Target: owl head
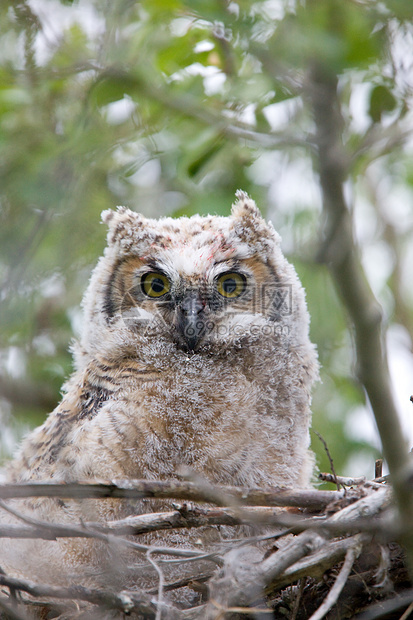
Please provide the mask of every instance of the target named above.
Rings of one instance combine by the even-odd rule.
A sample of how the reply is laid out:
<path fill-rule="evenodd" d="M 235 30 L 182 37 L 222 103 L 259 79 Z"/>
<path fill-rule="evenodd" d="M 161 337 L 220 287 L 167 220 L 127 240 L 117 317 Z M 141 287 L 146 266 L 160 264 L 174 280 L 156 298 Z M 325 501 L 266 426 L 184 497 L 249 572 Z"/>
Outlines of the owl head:
<path fill-rule="evenodd" d="M 106 350 L 111 356 L 124 355 L 145 339 L 188 354 L 207 354 L 222 347 L 241 347 L 248 341 L 288 334 L 293 326 L 307 338 L 308 324 L 303 291 L 294 270 L 281 253 L 279 235 L 262 217 L 255 204 L 244 192 L 238 191 L 230 217 L 207 216 L 150 219 L 123 207 L 103 212 L 102 219 L 109 227 L 107 247 L 93 274 L 84 304 L 87 325 L 82 341 L 84 349 L 89 352 Z"/>

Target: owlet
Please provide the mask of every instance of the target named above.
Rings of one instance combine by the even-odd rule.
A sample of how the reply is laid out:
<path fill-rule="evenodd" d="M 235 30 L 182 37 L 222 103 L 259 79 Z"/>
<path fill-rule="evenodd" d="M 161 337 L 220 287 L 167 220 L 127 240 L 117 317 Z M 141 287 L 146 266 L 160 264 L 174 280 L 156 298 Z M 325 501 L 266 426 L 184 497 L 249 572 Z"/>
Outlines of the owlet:
<path fill-rule="evenodd" d="M 84 298 L 84 327 L 80 342 L 74 345 L 74 372 L 64 387 L 64 398 L 43 424 L 29 435 L 8 470 L 8 481 L 51 480 L 58 482 L 144 478 L 160 480 L 176 478 L 184 465 L 214 484 L 303 487 L 309 485 L 314 459 L 309 451 L 310 391 L 318 372 L 317 354 L 308 337 L 309 321 L 304 292 L 295 271 L 282 254 L 279 235 L 261 216 L 254 202 L 240 190 L 230 216 L 148 219 L 124 207 L 103 212 L 103 220 L 109 227 L 107 246 L 94 271 Z M 66 582 L 95 583 L 103 565 L 104 544 L 83 539 L 52 541 L 3 541 L 0 548 L 0 565 L 7 573 L 34 578 L 38 575 L 43 582 Z M 16 508 L 39 519 L 69 523 L 115 519 L 131 511 L 159 511 L 165 504 L 145 499 L 132 507 L 119 500 L 61 500 L 44 498 L 13 502 Z M 148 539 L 171 545 L 194 544 L 184 534 L 162 533 Z M 28 557 L 37 558 L 28 571 Z"/>

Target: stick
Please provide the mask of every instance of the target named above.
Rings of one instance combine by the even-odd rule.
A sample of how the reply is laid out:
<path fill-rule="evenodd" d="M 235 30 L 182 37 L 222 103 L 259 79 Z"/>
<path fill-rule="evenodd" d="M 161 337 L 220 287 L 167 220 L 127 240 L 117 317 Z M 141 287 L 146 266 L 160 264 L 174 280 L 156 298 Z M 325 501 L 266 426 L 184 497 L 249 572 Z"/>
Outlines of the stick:
<path fill-rule="evenodd" d="M 350 478 L 350 477 L 337 476 L 337 475 L 329 473 L 320 473 L 318 476 L 319 480 L 341 485 L 346 486 L 358 486 L 363 485 L 366 481 L 366 477 L 364 476 Z"/>
<path fill-rule="evenodd" d="M 332 502 L 342 498 L 344 493 L 340 491 L 296 490 L 276 487 L 264 489 L 256 488 L 251 489 L 231 486 L 221 486 L 217 488 L 214 497 L 210 497 L 206 489 L 200 490 L 197 485 L 191 482 L 171 481 L 156 481 L 142 480 L 120 481 L 107 481 L 75 482 L 64 484 L 57 484 L 53 482 L 19 483 L 0 485 L 0 499 L 35 497 L 59 497 L 67 499 L 106 498 L 139 499 L 143 498 L 172 499 L 217 503 L 217 495 L 222 494 L 227 498 L 232 498 L 243 505 L 262 506 L 280 506 L 301 507 L 320 511 Z"/>
<path fill-rule="evenodd" d="M 133 549 L 137 551 L 146 553 L 149 551 L 153 554 L 163 554 L 175 556 L 182 558 L 199 559 L 214 559 L 216 554 L 212 553 L 203 553 L 198 550 L 179 548 L 174 548 L 141 544 L 125 539 L 121 538 L 116 541 L 125 547 Z M 38 520 L 21 513 L 17 510 L 13 509 L 2 502 L 0 502 L 2 508 L 25 522 L 33 524 L 36 528 L 41 528 L 47 531 L 54 527 L 56 531 L 60 531 L 61 526 L 58 524 L 50 524 L 49 522 Z M 94 530 L 89 530 L 90 537 L 97 538 L 108 544 L 112 544 L 115 539 L 110 535 Z M 77 536 L 87 531 L 85 523 L 79 527 L 73 526 L 73 533 Z M 66 538 L 68 530 L 64 525 L 62 528 Z"/>
<path fill-rule="evenodd" d="M 322 443 L 330 464 L 331 472 L 333 480 L 337 487 L 337 491 L 340 491 L 340 484 L 338 481 L 335 469 L 333 460 L 326 442 L 322 436 L 318 431 L 314 430 L 312 431 L 315 433 Z"/>
<path fill-rule="evenodd" d="M 337 601 L 345 585 L 354 563 L 361 553 L 362 546 L 360 543 L 348 549 L 343 566 L 334 584 L 326 598 L 314 614 L 312 614 L 309 620 L 320 620 L 324 617 Z"/>
<path fill-rule="evenodd" d="M 28 580 L 14 578 L 6 575 L 0 574 L 0 585 L 26 592 L 32 596 L 37 597 L 46 597 L 62 599 L 68 599 L 84 601 L 94 604 L 118 610 L 128 614 L 132 611 L 137 611 L 148 614 L 147 618 L 155 618 L 156 609 L 149 596 L 142 592 L 134 593 L 123 593 L 117 594 L 107 591 L 95 590 L 80 586 L 61 587 L 42 584 L 37 584 Z"/>
<path fill-rule="evenodd" d="M 381 459 L 377 459 L 375 462 L 375 479 L 383 477 L 382 476 L 382 472 L 383 460 Z"/>

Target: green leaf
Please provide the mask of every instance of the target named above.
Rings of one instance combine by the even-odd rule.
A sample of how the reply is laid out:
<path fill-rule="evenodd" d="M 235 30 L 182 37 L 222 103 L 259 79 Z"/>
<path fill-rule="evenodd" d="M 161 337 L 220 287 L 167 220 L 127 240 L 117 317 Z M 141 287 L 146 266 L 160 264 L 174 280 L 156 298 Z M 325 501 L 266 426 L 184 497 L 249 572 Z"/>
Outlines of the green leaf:
<path fill-rule="evenodd" d="M 380 122 L 384 113 L 391 112 L 396 108 L 397 102 L 390 89 L 383 85 L 378 85 L 372 89 L 370 95 L 369 114 L 374 123 Z"/>
<path fill-rule="evenodd" d="M 89 100 L 98 107 L 102 107 L 109 104 L 123 99 L 125 95 L 135 96 L 139 90 L 136 80 L 126 73 L 120 72 L 117 74 L 105 75 L 96 81 L 93 85 L 90 91 Z"/>

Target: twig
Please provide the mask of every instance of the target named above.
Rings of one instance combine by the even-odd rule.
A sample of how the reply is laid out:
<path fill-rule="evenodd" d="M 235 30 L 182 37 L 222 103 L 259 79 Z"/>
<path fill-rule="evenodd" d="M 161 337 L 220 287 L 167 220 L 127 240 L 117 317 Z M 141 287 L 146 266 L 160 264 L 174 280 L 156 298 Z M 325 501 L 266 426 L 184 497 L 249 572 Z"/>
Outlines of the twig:
<path fill-rule="evenodd" d="M 225 607 L 213 599 L 211 599 L 211 604 L 215 607 L 221 611 L 217 617 L 216 615 L 216 620 L 220 620 L 225 617 L 226 614 L 231 613 L 235 613 L 248 615 L 255 614 L 273 614 L 273 609 L 265 609 L 257 607 Z"/>
<path fill-rule="evenodd" d="M 29 517 L 12 508 L 3 502 L 0 502 L 0 507 L 9 512 L 13 515 L 22 520 L 46 531 L 52 528 L 57 532 L 59 532 L 61 537 L 70 537 L 77 536 L 93 538 L 97 538 L 108 544 L 113 544 L 115 540 L 112 536 L 95 530 L 90 530 L 87 537 L 87 527 L 85 523 L 81 527 L 71 526 L 70 528 L 59 524 L 54 524 Z M 147 553 L 149 551 L 153 554 L 162 554 L 180 557 L 190 559 L 215 559 L 215 553 L 201 553 L 197 550 L 178 548 L 174 548 L 141 544 L 122 538 L 117 538 L 116 543 L 135 550 L 141 552 Z"/>
<path fill-rule="evenodd" d="M 297 595 L 294 602 L 294 606 L 292 611 L 292 615 L 290 620 L 296 620 L 297 615 L 299 610 L 300 603 L 307 579 L 307 577 L 303 577 L 305 578 L 300 579 L 298 585 L 298 590 Z"/>
<path fill-rule="evenodd" d="M 210 507 L 184 504 L 173 511 L 158 513 L 148 513 L 140 515 L 129 516 L 124 519 L 110 522 L 104 525 L 96 523 L 87 524 L 101 531 L 124 535 L 131 534 L 136 535 L 161 530 L 184 528 L 194 528 L 217 525 L 226 525 L 233 526 L 245 523 L 253 523 L 269 525 L 278 523 L 278 518 L 281 513 L 281 509 L 262 506 L 246 507 L 244 511 L 244 518 L 239 518 L 237 511 L 227 507 Z"/>
<path fill-rule="evenodd" d="M 311 615 L 310 620 L 320 620 L 324 617 L 337 601 L 345 585 L 354 563 L 361 553 L 362 547 L 359 541 L 355 546 L 350 547 L 347 551 L 342 569 L 336 579 L 334 584 L 326 598 L 316 612 Z"/>
<path fill-rule="evenodd" d="M 322 443 L 327 456 L 329 461 L 332 474 L 332 476 L 337 487 L 337 491 L 340 491 L 340 484 L 338 481 L 334 466 L 334 463 L 329 450 L 326 442 L 319 432 L 315 430 L 312 431 L 315 433 Z M 345 486 L 344 489 L 345 491 Z"/>
<path fill-rule="evenodd" d="M 377 479 L 382 477 L 383 459 L 377 459 L 375 462 L 375 474 L 374 478 Z"/>
<path fill-rule="evenodd" d="M 225 508 L 195 506 L 191 508 L 186 506 L 178 510 L 159 513 L 147 513 L 139 515 L 130 516 L 123 519 L 106 523 L 98 522 L 84 522 L 80 525 L 66 525 L 58 523 L 39 521 L 15 510 L 0 500 L 0 507 L 9 512 L 21 520 L 30 525 L 30 527 L 0 523 L 0 538 L 39 538 L 47 540 L 68 537 L 96 538 L 98 534 L 109 534 L 116 536 L 145 534 L 156 531 L 183 528 L 194 528 L 217 525 L 229 525 L 234 526 L 243 523 L 255 522 L 265 524 L 276 524 L 280 509 L 263 507 L 248 507 L 248 513 L 249 519 L 245 522 L 236 517 L 233 510 Z"/>
<path fill-rule="evenodd" d="M 412 602 L 400 618 L 400 620 L 407 620 L 407 619 L 411 614 L 413 611 L 413 602 Z"/>
<path fill-rule="evenodd" d="M 128 614 L 134 611 L 146 614 L 148 618 L 155 618 L 156 608 L 149 596 L 142 592 L 127 593 L 123 592 L 119 594 L 113 593 L 106 591 L 90 589 L 82 586 L 77 586 L 61 587 L 42 584 L 36 584 L 28 580 L 20 579 L 0 574 L 0 585 L 26 592 L 32 596 L 37 597 L 47 597 L 61 599 L 70 599 L 79 600 L 106 607 L 118 610 Z"/>
<path fill-rule="evenodd" d="M 0 538 L 37 538 L 47 540 L 54 540 L 67 537 L 96 538 L 98 533 L 116 536 L 131 535 L 139 535 L 161 530 L 198 528 L 207 526 L 222 525 L 235 526 L 244 523 L 257 523 L 266 525 L 277 524 L 277 518 L 280 508 L 254 507 L 249 507 L 247 513 L 249 518 L 245 521 L 238 519 L 232 509 L 212 507 L 187 507 L 174 511 L 158 513 L 148 513 L 132 516 L 119 520 L 106 523 L 92 522 L 85 522 L 80 525 L 66 525 L 50 522 L 41 522 L 16 511 L 12 511 L 8 505 L 0 501 L 0 506 L 26 522 L 31 527 L 0 523 Z"/>
<path fill-rule="evenodd" d="M 4 484 L 0 486 L 0 499 L 32 497 L 54 497 L 83 499 L 88 498 L 112 498 L 135 499 L 147 498 L 166 499 L 179 499 L 183 500 L 218 503 L 217 498 L 219 494 L 227 499 L 232 497 L 234 501 L 239 501 L 242 505 L 259 506 L 286 506 L 319 510 L 323 509 L 330 503 L 343 498 L 343 492 L 333 491 L 307 490 L 300 489 L 296 490 L 278 487 L 265 489 L 255 488 L 250 489 L 230 486 L 222 486 L 210 495 L 204 488 L 201 492 L 195 483 L 176 481 L 124 480 L 114 481 L 88 482 L 60 484 L 52 482 Z"/>
<path fill-rule="evenodd" d="M 413 602 L 413 588 L 398 594 L 392 598 L 374 604 L 367 608 L 363 613 L 359 614 L 357 620 L 376 620 L 379 618 L 386 618 L 391 614 L 399 611 Z"/>
<path fill-rule="evenodd" d="M 37 538 L 47 540 L 70 537 L 79 538 L 100 538 L 106 542 L 110 540 L 101 535 L 109 534 L 113 536 L 138 535 L 158 531 L 181 528 L 194 528 L 218 525 L 231 525 L 250 524 L 281 527 L 283 530 L 262 536 L 245 537 L 238 539 L 226 539 L 221 542 L 221 546 L 235 543 L 247 544 L 261 540 L 279 538 L 288 533 L 299 533 L 308 529 L 328 531 L 332 535 L 353 534 L 359 532 L 368 532 L 380 535 L 383 540 L 395 540 L 401 535 L 400 527 L 386 519 L 366 522 L 363 518 L 347 520 L 342 518 L 338 521 L 333 521 L 325 516 L 305 517 L 290 512 L 268 507 L 247 507 L 244 511 L 244 519 L 239 519 L 232 508 L 201 507 L 185 508 L 184 513 L 177 511 L 161 513 L 148 513 L 106 523 L 84 522 L 80 525 L 63 525 L 58 523 L 39 521 L 10 508 L 7 504 L 0 502 L 1 506 L 19 518 L 30 524 L 30 528 L 11 524 L 0 524 L 0 538 Z M 382 511 L 388 506 L 391 496 L 391 489 L 376 485 L 381 492 L 380 498 Z M 137 550 L 146 552 L 149 547 L 143 545 Z M 159 548 L 161 553 L 166 552 L 165 548 Z M 199 560 L 199 555 L 189 556 Z M 361 498 L 356 496 L 355 501 Z"/>
<path fill-rule="evenodd" d="M 151 552 L 149 549 L 145 556 L 156 571 L 158 575 L 159 579 L 157 591 L 157 608 L 155 620 L 161 620 L 161 614 L 162 612 L 161 605 L 163 601 L 164 576 L 163 572 L 157 563 L 151 556 Z"/>
<path fill-rule="evenodd" d="M 339 485 L 351 487 L 352 486 L 358 486 L 362 485 L 367 481 L 365 476 L 356 477 L 352 478 L 348 477 L 338 476 L 336 474 L 326 473 L 321 472 L 318 477 L 320 480 L 333 483 Z"/>
<path fill-rule="evenodd" d="M 371 533 L 359 534 L 352 540 L 334 541 L 330 543 L 328 529 L 326 528 L 319 531 L 306 531 L 300 534 L 282 546 L 278 551 L 266 558 L 252 571 L 242 570 L 241 562 L 237 563 L 236 571 L 242 573 L 242 581 L 238 582 L 234 569 L 227 569 L 227 573 L 213 586 L 216 588 L 215 597 L 218 602 L 232 606 L 254 601 L 257 594 L 257 588 L 266 584 L 270 588 L 283 586 L 309 573 L 294 574 L 294 579 L 291 579 L 291 575 L 300 565 L 302 558 L 307 557 L 310 561 L 312 556 L 323 550 L 327 551 L 324 559 L 332 566 L 338 561 L 337 556 L 332 553 L 332 549 L 341 544 L 340 552 L 345 554 L 350 546 L 371 540 Z M 383 504 L 389 496 L 389 490 L 384 487 L 333 514 L 325 523 L 339 523 L 343 520 L 349 523 L 358 521 L 362 518 L 370 520 L 383 509 Z M 220 599 L 220 583 L 231 585 L 231 590 L 228 599 L 224 601 Z M 226 591 L 224 586 L 221 591 Z M 286 580 L 288 571 L 289 576 Z"/>
<path fill-rule="evenodd" d="M 404 129 L 400 126 L 400 119 L 398 119 L 387 127 L 375 124 L 370 127 L 366 133 L 358 148 L 352 153 L 351 158 L 352 163 L 356 163 L 367 151 L 371 162 L 389 153 L 394 152 L 395 148 L 402 146 L 410 139 L 413 131 L 411 127 Z"/>
<path fill-rule="evenodd" d="M 357 535 L 353 537 L 333 540 L 311 555 L 300 560 L 292 566 L 287 568 L 282 575 L 281 575 L 268 586 L 267 592 L 275 592 L 293 583 L 299 579 L 306 577 L 311 577 L 321 579 L 325 572 L 343 560 L 348 550 L 360 539 L 363 544 L 368 543 L 371 539 L 371 535 Z"/>
<path fill-rule="evenodd" d="M 214 571 L 208 571 L 210 572 L 196 573 L 173 582 L 167 583 L 163 585 L 163 591 L 170 591 L 178 589 L 189 586 L 190 588 L 196 582 L 200 584 L 206 582 L 214 575 Z M 148 594 L 158 594 L 158 587 L 154 587 L 144 591 Z"/>

